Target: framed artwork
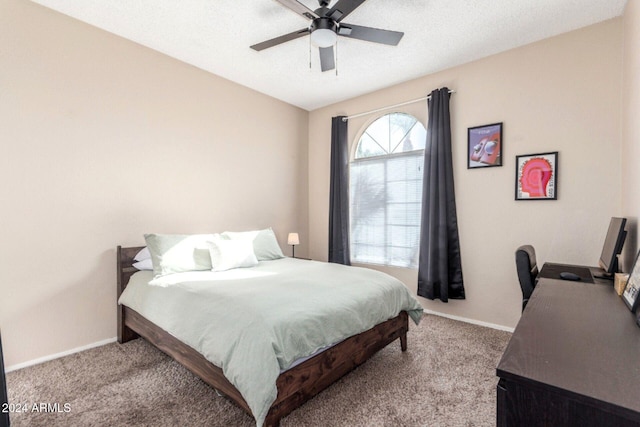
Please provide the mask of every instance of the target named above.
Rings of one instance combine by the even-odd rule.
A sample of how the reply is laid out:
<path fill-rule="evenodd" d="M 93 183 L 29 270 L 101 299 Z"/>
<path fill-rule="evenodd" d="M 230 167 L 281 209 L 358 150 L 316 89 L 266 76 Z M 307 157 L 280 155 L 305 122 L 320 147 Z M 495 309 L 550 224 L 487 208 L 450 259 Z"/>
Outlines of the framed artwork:
<path fill-rule="evenodd" d="M 632 312 L 636 310 L 639 300 L 638 296 L 640 289 L 640 264 L 637 259 L 640 257 L 640 252 L 639 252 L 634 263 L 634 265 L 629 275 L 628 281 L 624 291 L 622 297 L 625 303 L 629 308 Z"/>
<path fill-rule="evenodd" d="M 468 169 L 480 168 L 498 166 L 502 166 L 503 151 L 502 134 L 503 123 L 496 123 L 487 125 L 468 128 Z"/>
<path fill-rule="evenodd" d="M 557 200 L 557 194 L 558 154 L 558 152 L 551 152 L 547 153 L 533 154 L 516 156 L 516 167 L 515 200 Z"/>

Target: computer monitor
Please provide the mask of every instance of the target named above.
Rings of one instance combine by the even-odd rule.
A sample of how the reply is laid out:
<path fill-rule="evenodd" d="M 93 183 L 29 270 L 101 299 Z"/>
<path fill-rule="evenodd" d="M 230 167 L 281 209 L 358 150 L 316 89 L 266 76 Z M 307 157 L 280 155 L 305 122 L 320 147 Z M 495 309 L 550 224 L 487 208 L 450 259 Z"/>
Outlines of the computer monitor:
<path fill-rule="evenodd" d="M 621 252 L 626 236 L 626 231 L 624 230 L 626 223 L 626 218 L 612 217 L 609 226 L 599 261 L 599 266 L 603 269 L 606 276 L 612 276 L 618 269 L 618 256 Z"/>

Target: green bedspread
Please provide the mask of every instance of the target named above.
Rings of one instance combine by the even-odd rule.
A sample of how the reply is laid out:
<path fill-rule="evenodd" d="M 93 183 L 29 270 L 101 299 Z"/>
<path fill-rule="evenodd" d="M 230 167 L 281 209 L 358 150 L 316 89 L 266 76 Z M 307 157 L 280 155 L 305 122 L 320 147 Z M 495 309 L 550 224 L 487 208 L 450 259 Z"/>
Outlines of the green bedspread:
<path fill-rule="evenodd" d="M 152 280 L 152 271 L 141 271 L 133 275 L 119 302 L 129 307 L 199 352 L 208 360 L 221 368 L 229 381 L 238 389 L 253 412 L 257 425 L 261 427 L 271 405 L 277 397 L 276 380 L 282 370 L 288 369 L 295 360 L 312 354 L 322 348 L 364 331 L 406 310 L 417 325 L 422 315 L 422 307 L 400 281 L 386 274 L 369 269 L 313 261 L 285 258 L 277 260 L 260 262 L 256 267 L 217 272 L 196 272 L 178 273 Z"/>

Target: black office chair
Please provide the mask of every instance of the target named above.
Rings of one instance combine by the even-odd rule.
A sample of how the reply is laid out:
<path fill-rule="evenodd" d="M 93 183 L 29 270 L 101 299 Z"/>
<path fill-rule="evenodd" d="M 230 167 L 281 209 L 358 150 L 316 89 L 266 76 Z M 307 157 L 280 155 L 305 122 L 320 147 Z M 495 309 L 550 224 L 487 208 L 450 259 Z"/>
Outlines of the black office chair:
<path fill-rule="evenodd" d="M 535 250 L 532 245 L 523 245 L 518 248 L 515 253 L 517 272 L 523 296 L 522 308 L 523 312 L 535 287 L 538 273 Z"/>

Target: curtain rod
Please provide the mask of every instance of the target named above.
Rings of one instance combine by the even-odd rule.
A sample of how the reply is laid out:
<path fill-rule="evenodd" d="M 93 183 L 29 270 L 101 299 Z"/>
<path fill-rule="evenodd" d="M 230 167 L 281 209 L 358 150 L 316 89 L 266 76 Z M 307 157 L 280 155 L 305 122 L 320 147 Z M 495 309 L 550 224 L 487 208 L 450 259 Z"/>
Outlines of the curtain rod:
<path fill-rule="evenodd" d="M 390 109 L 426 100 L 431 98 L 431 95 L 427 95 L 427 96 L 412 100 L 397 104 L 379 108 L 377 109 L 352 115 L 348 116 L 342 118 L 342 121 L 346 121 L 350 119 L 359 117 Z M 449 90 L 447 93 L 452 94 L 456 92 L 453 90 Z"/>

